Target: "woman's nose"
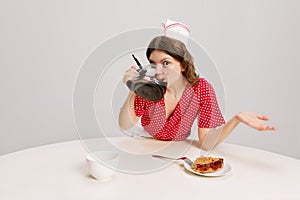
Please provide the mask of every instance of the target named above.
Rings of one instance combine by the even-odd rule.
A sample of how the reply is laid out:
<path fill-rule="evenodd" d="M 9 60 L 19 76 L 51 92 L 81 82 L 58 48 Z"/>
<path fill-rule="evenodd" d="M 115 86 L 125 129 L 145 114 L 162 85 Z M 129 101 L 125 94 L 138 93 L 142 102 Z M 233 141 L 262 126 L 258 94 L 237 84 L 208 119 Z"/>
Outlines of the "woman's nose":
<path fill-rule="evenodd" d="M 157 67 L 155 68 L 156 70 L 157 75 L 158 74 L 162 74 L 163 73 L 163 69 L 162 65 L 159 64 L 155 66 Z"/>

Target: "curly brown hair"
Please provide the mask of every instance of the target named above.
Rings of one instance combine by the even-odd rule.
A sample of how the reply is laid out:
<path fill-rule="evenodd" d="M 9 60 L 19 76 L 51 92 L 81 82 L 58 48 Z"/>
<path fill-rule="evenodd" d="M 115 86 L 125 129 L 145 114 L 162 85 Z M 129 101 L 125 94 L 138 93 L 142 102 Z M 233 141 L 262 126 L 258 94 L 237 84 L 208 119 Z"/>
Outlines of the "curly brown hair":
<path fill-rule="evenodd" d="M 149 61 L 149 58 L 151 54 L 154 50 L 160 50 L 171 56 L 175 59 L 180 62 L 183 69 L 182 74 L 187 80 L 190 84 L 194 85 L 198 83 L 199 81 L 199 77 L 195 70 L 194 61 L 192 56 L 187 49 L 184 43 L 176 39 L 171 38 L 166 36 L 158 36 L 154 38 L 153 38 L 149 44 L 147 48 L 146 55 Z"/>

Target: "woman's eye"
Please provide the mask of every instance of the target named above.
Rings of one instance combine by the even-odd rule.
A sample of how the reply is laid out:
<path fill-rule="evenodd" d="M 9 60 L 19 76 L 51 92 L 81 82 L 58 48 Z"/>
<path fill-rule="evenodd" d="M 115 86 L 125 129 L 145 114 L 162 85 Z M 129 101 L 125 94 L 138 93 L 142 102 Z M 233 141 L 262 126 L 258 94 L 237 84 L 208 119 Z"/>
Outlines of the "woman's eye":
<path fill-rule="evenodd" d="M 169 62 L 168 61 L 164 61 L 163 64 L 163 66 L 168 66 L 169 64 Z"/>

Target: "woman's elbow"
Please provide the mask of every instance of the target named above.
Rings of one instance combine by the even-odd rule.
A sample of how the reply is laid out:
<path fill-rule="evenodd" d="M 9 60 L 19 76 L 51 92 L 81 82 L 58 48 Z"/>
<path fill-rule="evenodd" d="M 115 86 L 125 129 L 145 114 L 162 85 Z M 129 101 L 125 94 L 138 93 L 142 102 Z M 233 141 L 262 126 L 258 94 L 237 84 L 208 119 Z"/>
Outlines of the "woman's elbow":
<path fill-rule="evenodd" d="M 126 122 L 125 124 L 122 120 L 119 120 L 118 123 L 120 130 L 125 131 L 123 130 L 128 130 L 130 127 L 129 128 L 127 124 L 126 126 Z"/>
<path fill-rule="evenodd" d="M 127 130 L 133 127 L 136 123 L 135 123 L 131 120 L 125 120 L 119 119 L 118 124 L 120 129 L 123 131 Z"/>

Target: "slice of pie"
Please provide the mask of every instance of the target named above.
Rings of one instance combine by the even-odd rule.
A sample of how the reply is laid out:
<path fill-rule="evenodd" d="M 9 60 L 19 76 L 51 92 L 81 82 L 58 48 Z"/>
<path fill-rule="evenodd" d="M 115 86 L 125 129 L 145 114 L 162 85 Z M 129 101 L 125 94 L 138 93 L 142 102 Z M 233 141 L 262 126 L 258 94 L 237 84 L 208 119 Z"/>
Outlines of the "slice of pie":
<path fill-rule="evenodd" d="M 201 173 L 206 173 L 215 172 L 220 169 L 224 166 L 223 158 L 204 157 L 203 157 L 198 157 L 193 163 L 191 167 L 194 170 Z"/>

